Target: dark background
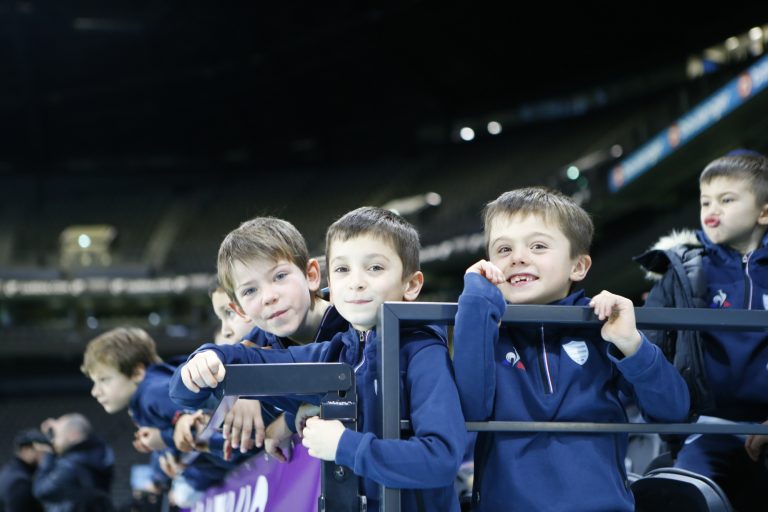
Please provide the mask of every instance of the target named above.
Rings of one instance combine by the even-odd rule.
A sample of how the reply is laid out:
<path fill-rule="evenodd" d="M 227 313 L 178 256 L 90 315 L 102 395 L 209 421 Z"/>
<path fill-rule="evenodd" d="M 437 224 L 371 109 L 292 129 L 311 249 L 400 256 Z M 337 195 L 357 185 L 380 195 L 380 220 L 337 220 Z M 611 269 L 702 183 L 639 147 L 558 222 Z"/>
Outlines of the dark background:
<path fill-rule="evenodd" d="M 82 410 L 111 435 L 131 427 L 127 418 L 108 418 L 87 395 L 88 382 L 77 370 L 85 342 L 107 328 L 128 323 L 149 329 L 164 355 L 187 352 L 210 338 L 216 325 L 204 287 L 186 292 L 10 296 L 1 291 L 7 281 L 95 278 L 151 279 L 215 272 L 215 253 L 223 235 L 251 216 L 267 214 L 288 218 L 305 234 L 312 253 L 320 255 L 325 227 L 348 210 L 434 191 L 443 202 L 407 217 L 419 227 L 426 248 L 452 242 L 447 259 L 426 259 L 424 300 L 456 301 L 464 269 L 482 255 L 482 248 L 466 242 L 481 231 L 479 210 L 503 191 L 526 185 L 547 185 L 581 196 L 597 227 L 587 293 L 606 288 L 637 301 L 649 286 L 629 259 L 674 227 L 698 227 L 697 176 L 707 162 L 737 147 L 768 152 L 768 102 L 765 91 L 614 196 L 606 191 L 607 173 L 616 160 L 608 155 L 615 144 L 628 154 L 752 64 L 758 56 L 742 52 L 693 79 L 686 75 L 688 59 L 768 21 L 768 7 L 730 3 L 710 9 L 669 3 L 537 4 L 509 4 L 504 8 L 456 2 L 312 3 L 121 1 L 102 2 L 0 1 L 0 394 L 13 428 L 72 410 Z M 108 264 L 63 266 L 59 234 L 70 225 L 108 224 L 116 229 Z M 564 170 L 577 163 L 583 171 L 578 181 L 567 180 Z M 477 138 L 465 143 L 457 134 L 462 126 L 473 127 Z M 502 123 L 503 133 L 492 137 L 484 128 L 492 119 Z M 123 461 L 137 460 L 124 438 L 119 447 Z M 585 166 L 585 157 L 603 156 Z"/>

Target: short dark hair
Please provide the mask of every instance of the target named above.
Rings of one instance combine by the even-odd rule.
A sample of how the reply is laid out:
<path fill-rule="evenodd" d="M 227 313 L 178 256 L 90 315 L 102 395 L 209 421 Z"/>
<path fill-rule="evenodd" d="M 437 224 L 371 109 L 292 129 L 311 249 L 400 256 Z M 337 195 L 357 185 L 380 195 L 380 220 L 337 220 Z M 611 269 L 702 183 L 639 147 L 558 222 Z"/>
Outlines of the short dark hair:
<path fill-rule="evenodd" d="M 714 179 L 720 177 L 743 180 L 748 182 L 756 197 L 757 205 L 761 206 L 768 203 L 768 158 L 759 154 L 750 152 L 724 156 L 716 159 L 709 163 L 700 174 L 699 181 L 700 185 L 709 183 Z"/>
<path fill-rule="evenodd" d="M 230 232 L 222 242 L 218 252 L 217 264 L 218 280 L 224 290 L 232 300 L 238 303 L 234 288 L 235 284 L 232 273 L 236 262 L 247 263 L 257 258 L 272 261 L 283 259 L 296 265 L 300 270 L 306 274 L 309 257 L 309 253 L 303 236 L 290 222 L 273 217 L 258 217 L 242 223 L 237 229 Z"/>
<path fill-rule="evenodd" d="M 342 216 L 328 228 L 326 236 L 326 257 L 329 262 L 332 243 L 336 241 L 345 241 L 363 235 L 371 235 L 389 243 L 401 260 L 403 267 L 403 278 L 409 277 L 420 269 L 419 259 L 420 245 L 418 233 L 414 226 L 399 215 L 389 210 L 376 207 L 361 207 Z"/>
<path fill-rule="evenodd" d="M 532 215 L 539 215 L 547 222 L 553 223 L 564 233 L 570 244 L 571 257 L 588 254 L 591 245 L 594 232 L 594 226 L 589 214 L 569 197 L 557 191 L 541 187 L 528 187 L 505 192 L 485 206 L 483 213 L 486 252 L 489 248 L 491 223 L 499 216 Z"/>
<path fill-rule="evenodd" d="M 163 362 L 156 352 L 156 343 L 147 332 L 139 328 L 127 328 L 121 327 L 107 331 L 89 342 L 85 351 L 81 371 L 88 377 L 99 363 L 100 364 L 114 368 L 127 377 L 131 377 L 139 366 L 146 368 L 152 364 Z"/>

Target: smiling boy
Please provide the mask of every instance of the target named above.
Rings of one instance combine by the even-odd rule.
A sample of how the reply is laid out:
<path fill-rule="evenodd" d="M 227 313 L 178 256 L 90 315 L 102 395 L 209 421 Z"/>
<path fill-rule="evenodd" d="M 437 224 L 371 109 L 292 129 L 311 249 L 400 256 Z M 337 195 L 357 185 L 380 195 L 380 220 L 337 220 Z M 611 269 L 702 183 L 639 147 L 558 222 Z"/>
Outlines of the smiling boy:
<path fill-rule="evenodd" d="M 619 398 L 619 391 L 635 397 L 644 413 L 656 421 L 680 421 L 686 418 L 689 402 L 685 384 L 657 347 L 649 343 L 636 329 L 633 304 L 627 299 L 604 291 L 589 300 L 582 291 L 572 291 L 572 285 L 584 279 L 592 264 L 588 253 L 594 228 L 588 214 L 565 195 L 539 187 L 508 191 L 486 206 L 484 220 L 489 261 L 482 260 L 467 269 L 463 294 L 459 298 L 454 335 L 454 365 L 464 413 L 468 421 L 568 421 L 627 422 L 627 417 Z M 478 435 L 475 454 L 474 509 L 479 511 L 518 510 L 609 511 L 634 510 L 634 501 L 627 483 L 624 464 L 627 442 L 626 434 L 567 434 L 484 432 Z M 507 304 L 549 304 L 592 307 L 603 324 L 602 329 L 537 326 L 499 325 Z"/>

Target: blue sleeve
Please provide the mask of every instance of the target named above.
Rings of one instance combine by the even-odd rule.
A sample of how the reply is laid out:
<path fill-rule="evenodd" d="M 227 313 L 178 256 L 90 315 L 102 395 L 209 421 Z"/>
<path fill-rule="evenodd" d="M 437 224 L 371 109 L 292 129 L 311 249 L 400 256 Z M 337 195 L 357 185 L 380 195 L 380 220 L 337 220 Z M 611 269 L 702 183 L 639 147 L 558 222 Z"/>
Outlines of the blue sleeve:
<path fill-rule="evenodd" d="M 496 383 L 496 372 L 494 356 L 495 345 L 498 339 L 500 322 L 506 307 L 504 299 L 499 289 L 482 276 L 475 273 L 467 273 L 464 277 L 464 290 L 459 299 L 454 331 L 454 366 L 462 409 L 467 420 L 484 421 L 489 419 L 493 414 Z"/>
<path fill-rule="evenodd" d="M 629 384 L 637 402 L 644 415 L 653 421 L 664 422 L 687 422 L 689 417 L 690 397 L 687 386 L 677 370 L 667 361 L 658 347 L 649 342 L 647 338 L 641 332 L 642 342 L 637 352 L 631 356 L 622 358 L 613 344 L 609 346 L 608 356 L 614 363 L 624 378 Z"/>
<path fill-rule="evenodd" d="M 442 344 L 428 346 L 418 351 L 410 361 L 406 378 L 406 392 L 409 398 L 411 423 L 414 435 L 408 439 L 399 440 L 379 439 L 372 433 L 357 432 L 347 429 L 342 435 L 336 455 L 336 463 L 350 467 L 357 474 L 389 487 L 404 488 L 432 488 L 450 485 L 454 480 L 463 455 L 466 433 L 458 395 L 452 373 L 447 348 Z"/>

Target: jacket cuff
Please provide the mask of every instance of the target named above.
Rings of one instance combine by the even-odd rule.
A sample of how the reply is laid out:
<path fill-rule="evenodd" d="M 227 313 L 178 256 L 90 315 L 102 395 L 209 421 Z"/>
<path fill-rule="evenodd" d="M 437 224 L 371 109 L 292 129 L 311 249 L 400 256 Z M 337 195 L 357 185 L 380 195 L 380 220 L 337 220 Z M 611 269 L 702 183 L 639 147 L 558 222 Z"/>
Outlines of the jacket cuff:
<path fill-rule="evenodd" d="M 611 343 L 608 349 L 608 358 L 617 366 L 624 376 L 631 380 L 634 377 L 638 377 L 649 368 L 652 367 L 657 356 L 655 348 L 641 332 L 641 343 L 637 351 L 632 356 L 625 356 Z"/>
<path fill-rule="evenodd" d="M 484 277 L 474 272 L 469 272 L 464 274 L 464 288 L 462 296 L 469 296 L 467 295 L 482 297 L 491 303 L 499 317 L 503 316 L 506 307 L 506 303 L 502 293 L 497 286 L 494 285 Z"/>
<path fill-rule="evenodd" d="M 363 441 L 365 434 L 349 429 L 345 429 L 340 439 L 336 454 L 335 460 L 336 464 L 348 467 L 354 470 L 356 455 L 361 442 Z"/>

